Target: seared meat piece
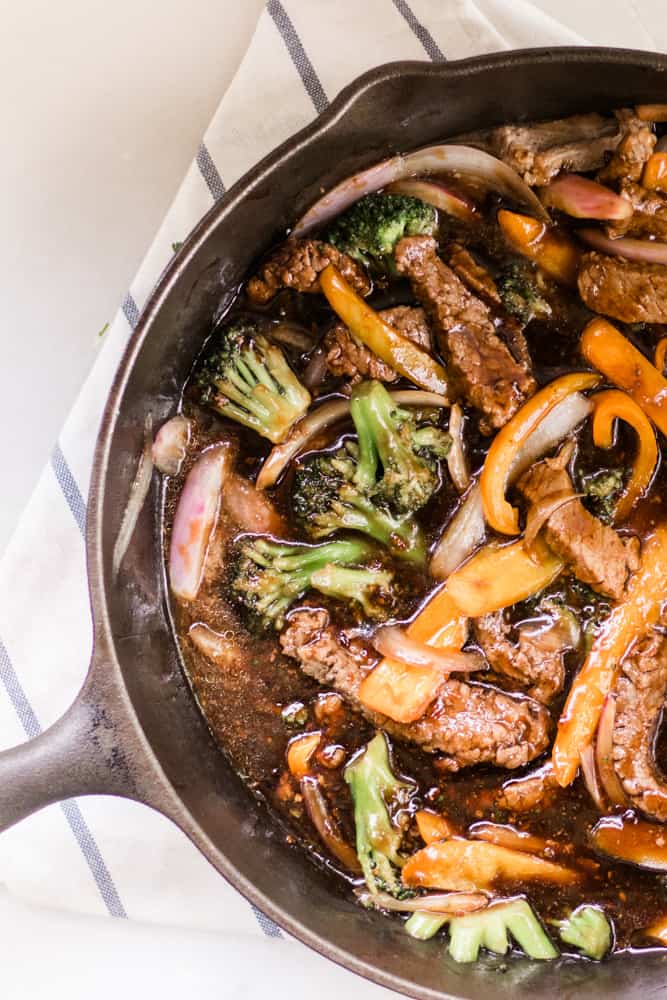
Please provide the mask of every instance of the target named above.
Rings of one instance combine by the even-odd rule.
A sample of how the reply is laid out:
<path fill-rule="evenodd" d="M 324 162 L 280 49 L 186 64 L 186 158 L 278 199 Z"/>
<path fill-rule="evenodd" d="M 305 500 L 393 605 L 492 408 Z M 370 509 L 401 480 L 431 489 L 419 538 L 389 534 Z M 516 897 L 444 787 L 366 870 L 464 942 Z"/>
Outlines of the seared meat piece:
<path fill-rule="evenodd" d="M 485 434 L 502 427 L 535 389 L 536 385 L 528 366 L 515 360 L 507 347 L 498 337 L 487 306 L 479 299 L 472 295 L 458 277 L 439 257 L 435 240 L 430 237 L 406 237 L 398 243 L 395 254 L 398 271 L 409 278 L 415 294 L 424 306 L 438 336 L 456 390 L 481 413 L 480 428 Z"/>
<path fill-rule="evenodd" d="M 529 185 L 544 185 L 561 170 L 578 171 L 588 171 L 602 167 L 606 154 L 615 149 L 620 139 L 618 122 L 595 113 L 570 116 L 566 118 L 548 122 L 501 126 L 492 132 L 491 139 L 494 152 L 519 173 Z"/>
<path fill-rule="evenodd" d="M 536 700 L 546 704 L 562 689 L 564 678 L 564 652 L 572 647 L 569 632 L 559 620 L 552 619 L 539 625 L 535 623 L 527 624 L 518 628 L 518 642 L 513 642 L 510 637 L 511 627 L 506 621 L 502 610 L 477 619 L 474 623 L 474 634 L 493 671 L 515 681 L 521 686 L 526 688 L 526 693 Z"/>
<path fill-rule="evenodd" d="M 625 235 L 636 237 L 653 237 L 661 241 L 667 241 L 667 197 L 659 191 L 650 190 L 633 181 L 623 181 L 620 186 L 620 194 L 631 203 L 634 209 L 634 215 L 626 222 L 606 226 L 606 232 L 612 238 Z"/>
<path fill-rule="evenodd" d="M 477 262 L 470 252 L 464 247 L 455 243 L 450 249 L 448 257 L 449 265 L 468 288 L 481 297 L 485 301 L 501 306 L 501 299 L 495 281 L 487 270 Z"/>
<path fill-rule="evenodd" d="M 497 807 L 514 812 L 523 812 L 532 810 L 540 806 L 547 806 L 551 804 L 560 787 L 554 775 L 551 760 L 537 770 L 522 777 L 510 780 L 503 785 L 496 802 Z"/>
<path fill-rule="evenodd" d="M 343 323 L 338 323 L 326 333 L 324 340 L 324 346 L 327 353 L 327 368 L 332 375 L 348 377 L 351 385 L 367 377 L 389 383 L 395 380 L 399 377 L 394 369 L 380 359 L 365 346 L 357 342 Z M 406 306 L 398 306 L 380 312 L 381 316 L 392 326 L 409 339 L 427 350 L 431 348 L 431 336 L 424 309 Z"/>
<path fill-rule="evenodd" d="M 616 713 L 612 739 L 614 768 L 632 805 L 649 817 L 667 823 L 667 778 L 658 772 L 654 755 L 654 741 L 661 718 L 667 692 L 667 637 L 654 630 L 637 645 L 622 665 L 616 685 Z"/>
<path fill-rule="evenodd" d="M 329 244 L 315 239 L 288 239 L 268 259 L 260 268 L 260 273 L 248 281 L 246 291 L 249 298 L 259 304 L 267 304 L 281 288 L 292 288 L 299 292 L 320 292 L 319 273 L 333 263 L 359 294 L 366 295 L 370 290 L 370 282 L 363 268 L 348 256 Z"/>
<path fill-rule="evenodd" d="M 320 683 L 335 689 L 376 726 L 402 741 L 415 743 L 428 751 L 442 753 L 441 765 L 454 772 L 462 767 L 484 762 L 507 768 L 514 768 L 525 764 L 544 750 L 549 740 L 550 718 L 543 706 L 527 698 L 514 697 L 489 686 L 450 679 L 443 680 L 438 696 L 424 717 L 415 723 L 400 724 L 367 709 L 357 701 L 357 692 L 369 666 L 365 658 L 344 644 L 331 624 L 327 612 L 319 609 L 305 609 L 292 614 L 280 640 L 284 652 L 299 661 L 302 669 Z"/>
<path fill-rule="evenodd" d="M 656 137 L 649 123 L 643 121 L 636 117 L 632 110 L 622 109 L 616 113 L 620 128 L 620 140 L 609 162 L 598 174 L 598 180 L 602 183 L 612 183 L 624 180 L 636 181 L 640 180 L 644 165 L 652 153 L 656 142 Z"/>
<path fill-rule="evenodd" d="M 639 561 L 639 541 L 635 538 L 624 540 L 615 531 L 586 510 L 580 500 L 575 498 L 556 509 L 547 520 L 544 532 L 546 543 L 568 566 L 577 578 L 599 592 L 617 600 L 621 598 L 629 574 L 637 568 Z M 519 481 L 519 489 L 532 505 L 550 498 L 564 498 L 569 495 L 574 496 L 574 490 L 566 467 L 572 451 L 566 446 L 556 457 L 544 460 L 532 467 Z"/>
<path fill-rule="evenodd" d="M 612 257 L 594 251 L 584 254 L 578 276 L 579 293 L 584 303 L 592 310 L 627 323 L 643 322 L 650 323 L 667 323 L 667 266 Z"/>

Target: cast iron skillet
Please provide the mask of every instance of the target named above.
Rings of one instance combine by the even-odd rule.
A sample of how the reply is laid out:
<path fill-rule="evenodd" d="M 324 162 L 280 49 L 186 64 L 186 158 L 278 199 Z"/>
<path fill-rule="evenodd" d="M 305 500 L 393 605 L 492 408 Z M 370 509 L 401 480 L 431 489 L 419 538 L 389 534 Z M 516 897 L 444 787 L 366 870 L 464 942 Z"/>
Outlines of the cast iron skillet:
<path fill-rule="evenodd" d="M 144 802 L 171 818 L 236 888 L 292 935 L 346 967 L 381 984 L 418 998 L 454 997 L 493 1000 L 527 992 L 544 997 L 644 997 L 660 993 L 667 966 L 667 954 L 657 952 L 620 956 L 602 964 L 568 961 L 547 963 L 489 960 L 473 966 L 458 966 L 446 959 L 440 942 L 419 943 L 407 937 L 398 923 L 355 906 L 298 851 L 285 845 L 215 746 L 184 678 L 167 608 L 160 525 L 161 496 L 156 476 L 117 585 L 111 583 L 111 552 L 141 447 L 145 415 L 150 410 L 155 425 L 175 411 L 184 379 L 218 311 L 226 305 L 254 257 L 276 240 L 317 196 L 320 189 L 393 152 L 429 144 L 449 135 L 522 118 L 545 118 L 642 102 L 667 101 L 667 57 L 641 52 L 595 48 L 560 48 L 504 53 L 440 65 L 406 62 L 383 65 L 354 81 L 314 123 L 280 147 L 241 179 L 201 222 L 161 278 L 130 341 L 107 402 L 96 450 L 88 512 L 87 553 L 94 630 L 91 668 L 78 698 L 63 718 L 37 739 L 0 755 L 0 830 L 48 804 L 75 795 L 109 793 Z"/>

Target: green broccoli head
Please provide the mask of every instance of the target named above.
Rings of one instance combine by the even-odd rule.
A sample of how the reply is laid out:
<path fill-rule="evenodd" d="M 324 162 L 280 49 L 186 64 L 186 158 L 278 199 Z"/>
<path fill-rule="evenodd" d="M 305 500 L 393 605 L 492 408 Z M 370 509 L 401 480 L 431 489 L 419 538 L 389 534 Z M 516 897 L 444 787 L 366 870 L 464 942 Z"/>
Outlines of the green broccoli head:
<path fill-rule="evenodd" d="M 418 199 L 402 195 L 385 193 L 374 193 L 362 197 L 336 219 L 324 236 L 325 240 L 335 246 L 372 271 L 379 274 L 395 274 L 394 249 L 399 240 L 405 236 L 420 235 L 433 235 L 437 228 L 437 212 L 432 206 Z"/>
<path fill-rule="evenodd" d="M 359 466 L 359 448 L 355 442 L 349 441 L 335 451 L 313 454 L 300 463 L 295 474 L 292 497 L 294 512 L 308 534 L 313 538 L 325 538 L 340 530 L 357 531 L 369 536 L 388 548 L 397 556 L 421 565 L 426 557 L 426 543 L 421 528 L 411 515 L 397 517 L 355 482 Z"/>
<path fill-rule="evenodd" d="M 605 523 L 613 523 L 616 505 L 624 486 L 624 474 L 621 468 L 599 470 L 585 478 L 583 486 L 585 495 L 589 498 L 591 508 L 594 514 Z"/>
<path fill-rule="evenodd" d="M 403 834 L 402 830 L 390 813 L 390 808 L 394 814 L 406 807 L 415 789 L 413 785 L 396 777 L 391 769 L 387 739 L 379 731 L 368 744 L 345 768 L 344 778 L 350 788 L 354 804 L 357 853 L 369 891 L 374 894 L 380 891 L 387 891 L 398 897 L 404 891 L 394 869 L 402 866 L 403 860 L 399 853 Z"/>
<path fill-rule="evenodd" d="M 434 426 L 419 427 L 409 411 L 398 408 L 381 382 L 367 380 L 353 390 L 351 401 L 351 412 L 359 442 L 359 460 L 355 481 L 374 498 L 382 502 L 397 515 L 413 513 L 425 505 L 440 485 L 438 459 L 447 455 L 452 441 L 447 433 Z"/>
<path fill-rule="evenodd" d="M 305 414 L 312 399 L 289 366 L 281 349 L 267 340 L 256 323 L 239 320 L 222 329 L 216 337 L 214 349 L 209 352 L 196 373 L 195 381 L 200 393 L 200 400 L 221 414 L 254 430 L 274 443 L 283 441 L 296 421 Z"/>
<path fill-rule="evenodd" d="M 537 283 L 538 279 L 535 271 L 531 267 L 528 261 L 515 258 L 504 265 L 497 279 L 497 288 L 505 309 L 514 316 L 524 325 L 534 318 L 546 318 L 551 315 L 552 309 L 548 302 L 541 294 Z"/>
<path fill-rule="evenodd" d="M 612 929 L 609 921 L 603 910 L 596 906 L 585 904 L 578 907 L 564 920 L 557 922 L 561 939 L 566 943 L 574 946 L 586 956 L 595 960 L 601 960 L 610 950 L 612 942 Z"/>
<path fill-rule="evenodd" d="M 367 614 L 382 617 L 385 608 L 390 604 L 392 575 L 384 570 L 367 567 L 352 569 L 351 565 L 362 563 L 371 555 L 369 547 L 364 541 L 342 539 L 314 546 L 274 541 L 261 536 L 246 536 L 240 540 L 240 549 L 232 585 L 233 594 L 262 628 L 282 628 L 288 608 L 311 588 L 341 600 L 358 602 Z"/>

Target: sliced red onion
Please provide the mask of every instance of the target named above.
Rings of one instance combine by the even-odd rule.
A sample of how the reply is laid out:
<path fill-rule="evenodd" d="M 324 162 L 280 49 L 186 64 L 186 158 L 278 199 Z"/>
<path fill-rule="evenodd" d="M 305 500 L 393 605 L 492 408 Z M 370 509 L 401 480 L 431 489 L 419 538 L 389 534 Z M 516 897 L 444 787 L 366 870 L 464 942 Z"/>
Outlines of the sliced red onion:
<path fill-rule="evenodd" d="M 223 633 L 216 632 L 202 621 L 191 626 L 188 632 L 188 636 L 198 650 L 209 660 L 221 666 L 229 666 L 238 661 L 239 653 L 239 647 L 235 639 L 235 634 L 234 630 L 228 630 Z"/>
<path fill-rule="evenodd" d="M 631 217 L 634 210 L 630 202 L 602 184 L 577 174 L 562 174 L 545 187 L 540 188 L 540 197 L 545 205 L 558 209 L 575 218 L 609 221 L 625 221 Z"/>
<path fill-rule="evenodd" d="M 178 414 L 164 423 L 156 435 L 152 449 L 152 457 L 154 464 L 161 473 L 174 476 L 178 474 L 185 456 L 191 435 L 191 423 L 183 414 Z"/>
<path fill-rule="evenodd" d="M 333 399 L 312 410 L 292 428 L 286 441 L 274 447 L 264 463 L 257 478 L 257 488 L 266 489 L 276 483 L 291 460 L 304 450 L 310 442 L 326 429 L 348 416 L 350 412 L 350 403 L 348 399 Z M 403 390 L 389 393 L 398 405 L 411 405 L 427 407 L 446 407 L 450 405 L 445 398 L 435 393 L 419 390 Z"/>
<path fill-rule="evenodd" d="M 627 260 L 658 264 L 667 265 L 667 243 L 649 240 L 644 240 L 627 237 L 612 239 L 606 236 L 599 230 L 591 228 L 585 228 L 577 230 L 577 235 L 589 246 L 611 256 L 621 257 Z"/>
<path fill-rule="evenodd" d="M 607 694 L 598 725 L 595 752 L 595 757 L 597 769 L 602 786 L 612 804 L 620 806 L 626 806 L 628 801 L 620 781 L 613 766 L 613 731 L 615 719 L 616 703 L 614 694 Z"/>
<path fill-rule="evenodd" d="M 408 154 L 401 154 L 376 164 L 344 180 L 318 200 L 295 225 L 292 235 L 299 238 L 313 228 L 321 225 L 342 212 L 361 197 L 401 180 L 426 175 L 439 175 L 445 173 L 476 181 L 526 207 L 540 218 L 548 220 L 548 214 L 535 194 L 515 171 L 502 161 L 482 150 L 469 146 L 452 144 L 431 146 Z"/>
<path fill-rule="evenodd" d="M 457 403 L 451 407 L 448 429 L 451 440 L 451 446 L 447 456 L 447 463 L 451 479 L 459 494 L 463 494 L 470 484 L 470 472 L 464 448 L 464 439 L 463 434 L 464 420 L 463 411 Z"/>
<path fill-rule="evenodd" d="M 272 340 L 305 353 L 312 349 L 314 341 L 314 336 L 308 329 L 300 324 L 285 320 L 277 323 L 267 328 L 266 333 Z"/>
<path fill-rule="evenodd" d="M 129 497 L 122 518 L 112 555 L 112 579 L 116 581 L 122 563 L 125 556 L 140 513 L 149 491 L 152 477 L 153 468 L 152 417 L 150 413 L 146 416 L 144 431 L 144 445 L 130 490 Z"/>
<path fill-rule="evenodd" d="M 476 481 L 470 488 L 444 532 L 434 551 L 430 566 L 430 572 L 436 579 L 445 579 L 467 559 L 484 540 L 486 529 L 479 485 Z M 563 400 L 549 412 L 529 436 L 515 458 L 508 479 L 510 483 L 515 480 L 531 465 L 558 444 L 580 424 L 590 413 L 592 405 L 588 399 L 576 391 Z"/>
<path fill-rule="evenodd" d="M 474 222 L 479 218 L 475 213 L 477 208 L 470 199 L 456 192 L 437 181 L 415 178 L 394 182 L 388 186 L 387 191 L 391 193 L 403 195 L 421 200 L 448 214 L 466 222 Z"/>
<path fill-rule="evenodd" d="M 500 824 L 488 821 L 481 821 L 472 824 L 469 828 L 467 835 L 476 839 L 480 839 L 509 849 L 538 854 L 550 846 L 549 841 L 525 831 L 521 831 L 510 825 Z"/>
<path fill-rule="evenodd" d="M 202 453 L 189 472 L 180 496 L 173 523 L 169 560 L 169 572 L 171 588 L 175 595 L 184 600 L 193 600 L 196 596 L 201 582 L 208 545 L 217 521 L 222 486 L 231 469 L 233 450 L 229 442 L 213 446 Z"/>
<path fill-rule="evenodd" d="M 549 518 L 560 509 L 573 501 L 581 498 L 584 494 L 560 493 L 548 494 L 537 503 L 531 506 L 527 516 L 524 536 L 526 543 L 531 545 Z"/>
<path fill-rule="evenodd" d="M 405 899 L 397 899 L 384 892 L 373 893 L 367 892 L 361 892 L 356 896 L 363 905 L 396 912 L 415 912 L 440 913 L 453 916 L 457 916 L 483 909 L 489 904 L 489 897 L 482 892 L 454 892 L 426 895 Z"/>
<path fill-rule="evenodd" d="M 301 381 L 311 393 L 321 385 L 327 373 L 327 353 L 323 346 L 318 346 L 313 352 L 305 368 L 301 377 Z"/>
<path fill-rule="evenodd" d="M 243 531 L 261 534 L 270 534 L 279 536 L 285 531 L 285 522 L 267 496 L 252 483 L 238 474 L 231 472 L 227 474 L 222 493 L 222 506 Z"/>
<path fill-rule="evenodd" d="M 605 804 L 597 773 L 594 753 L 592 745 L 588 745 L 580 754 L 580 759 L 583 778 L 587 789 L 598 810 L 602 813 L 605 811 Z"/>
<path fill-rule="evenodd" d="M 487 663 L 480 654 L 473 652 L 462 652 L 454 650 L 442 650 L 410 638 L 403 629 L 396 626 L 385 626 L 376 630 L 372 640 L 374 648 L 382 655 L 412 666 L 433 668 L 444 674 L 455 672 L 473 672 L 487 669 Z"/>
<path fill-rule="evenodd" d="M 315 827 L 323 843 L 331 853 L 335 857 L 350 871 L 358 873 L 362 870 L 355 851 L 342 837 L 335 821 L 328 810 L 327 805 L 316 778 L 307 776 L 300 780 L 300 789 L 309 818 Z"/>

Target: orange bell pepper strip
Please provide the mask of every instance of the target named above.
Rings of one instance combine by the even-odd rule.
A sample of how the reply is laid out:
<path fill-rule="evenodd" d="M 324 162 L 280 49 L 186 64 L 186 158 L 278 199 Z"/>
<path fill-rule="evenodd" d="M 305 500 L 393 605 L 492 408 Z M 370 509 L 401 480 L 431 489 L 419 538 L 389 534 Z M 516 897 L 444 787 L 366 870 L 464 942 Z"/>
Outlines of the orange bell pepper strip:
<path fill-rule="evenodd" d="M 287 752 L 287 759 L 288 767 L 292 775 L 300 780 L 308 774 L 310 769 L 310 759 L 320 743 L 321 735 L 320 731 L 315 731 L 297 735 L 290 741 Z"/>
<path fill-rule="evenodd" d="M 641 352 L 608 321 L 596 318 L 585 327 L 580 344 L 582 353 L 588 362 L 600 371 L 610 382 L 627 392 L 662 432 L 667 435 L 667 379 L 645 357 Z"/>
<path fill-rule="evenodd" d="M 406 664 L 390 658 L 384 658 L 363 680 L 358 690 L 358 698 L 365 706 L 398 722 L 407 723 L 415 721 L 423 716 L 436 697 L 444 679 L 438 668 Z M 467 639 L 467 620 L 443 587 L 434 594 L 406 630 L 408 637 L 438 648 L 460 649 Z"/>
<path fill-rule="evenodd" d="M 649 189 L 667 191 L 667 152 L 658 152 L 651 155 L 644 168 L 642 179 L 642 183 L 644 187 Z"/>
<path fill-rule="evenodd" d="M 663 337 L 659 341 L 655 348 L 654 363 L 655 367 L 661 374 L 665 375 L 665 363 L 667 359 L 667 337 Z"/>
<path fill-rule="evenodd" d="M 564 787 L 574 780 L 579 766 L 581 753 L 591 742 L 596 731 L 605 699 L 613 685 L 619 665 L 632 643 L 658 620 L 662 604 L 667 597 L 667 521 L 657 526 L 644 545 L 640 566 L 628 583 L 625 596 L 616 606 L 598 634 L 580 671 L 573 682 L 559 722 L 552 753 L 554 774 L 559 784 Z"/>
<path fill-rule="evenodd" d="M 402 870 L 403 883 L 410 887 L 425 887 L 459 891 L 489 890 L 498 879 L 520 882 L 535 880 L 560 884 L 573 884 L 579 877 L 576 872 L 563 866 L 525 852 L 513 850 L 480 840 L 472 840 L 457 837 L 430 844 L 409 858 Z"/>
<path fill-rule="evenodd" d="M 415 814 L 415 818 L 420 836 L 427 845 L 432 843 L 451 838 L 457 834 L 457 830 L 453 825 L 445 816 L 426 810 L 420 810 Z"/>
<path fill-rule="evenodd" d="M 458 607 L 469 617 L 479 617 L 510 606 L 519 601 L 524 600 L 548 586 L 561 572 L 564 564 L 548 547 L 539 535 L 533 544 L 529 545 L 522 539 L 509 544 L 490 543 L 479 550 L 447 579 L 447 591 Z"/>
<path fill-rule="evenodd" d="M 443 367 L 427 352 L 419 347 L 389 324 L 358 295 L 334 265 L 329 265 L 320 273 L 320 286 L 331 307 L 355 337 L 383 361 L 421 388 L 446 396 L 448 387 L 447 375 Z"/>
<path fill-rule="evenodd" d="M 653 477 L 658 461 L 658 449 L 654 428 L 642 409 L 625 393 L 619 390 L 607 390 L 590 397 L 594 407 L 592 425 L 593 442 L 596 446 L 603 449 L 612 448 L 614 441 L 614 421 L 617 419 L 626 421 L 636 432 L 638 437 L 638 448 L 630 478 L 617 504 L 615 512 L 615 522 L 621 522 L 627 518 L 634 506 L 647 490 Z"/>
<path fill-rule="evenodd" d="M 582 250 L 567 236 L 561 232 L 532 217 L 501 209 L 496 217 L 502 232 L 512 249 L 531 260 L 546 274 L 559 283 L 572 287 L 576 285 Z"/>
<path fill-rule="evenodd" d="M 573 392 L 593 388 L 599 381 L 599 377 L 591 373 L 581 372 L 561 376 L 541 389 L 527 401 L 498 433 L 491 444 L 481 473 L 480 482 L 485 519 L 494 530 L 509 535 L 519 534 L 519 520 L 517 510 L 511 506 L 505 498 L 508 479 L 515 458 L 526 440 L 542 420 L 556 405 Z"/>

